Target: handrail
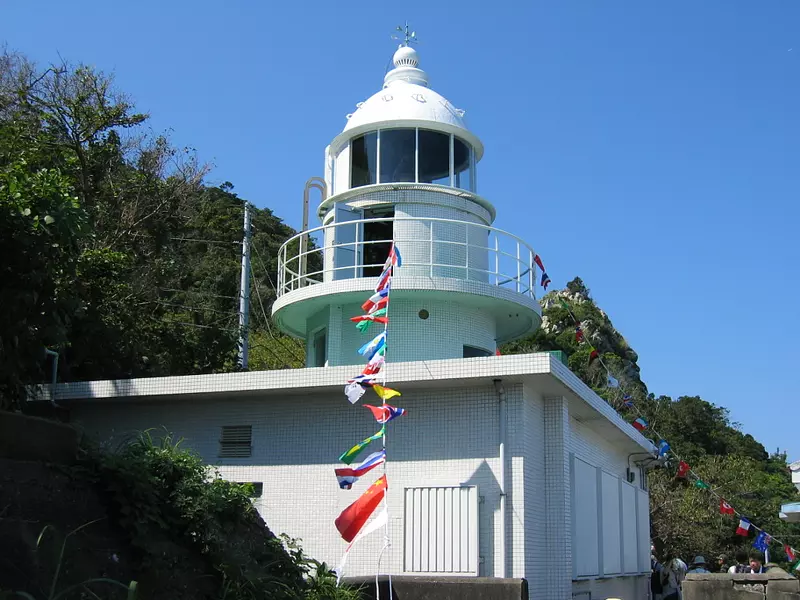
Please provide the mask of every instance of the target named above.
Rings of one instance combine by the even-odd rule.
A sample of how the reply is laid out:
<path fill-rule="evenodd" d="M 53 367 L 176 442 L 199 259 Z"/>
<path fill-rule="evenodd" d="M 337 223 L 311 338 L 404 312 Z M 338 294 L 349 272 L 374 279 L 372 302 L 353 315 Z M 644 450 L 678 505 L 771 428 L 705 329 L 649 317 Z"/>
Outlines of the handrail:
<path fill-rule="evenodd" d="M 518 293 L 535 298 L 535 253 L 532 247 L 519 237 L 501 229 L 480 223 L 436 217 L 376 217 L 330 223 L 295 234 L 282 245 L 278 253 L 278 297 L 301 287 L 335 280 L 364 277 L 365 269 L 380 268 L 384 263 L 371 264 L 363 262 L 363 250 L 373 244 L 398 243 L 405 252 L 403 273 L 433 277 L 441 276 L 480 281 L 499 287 L 510 287 Z M 362 233 L 364 224 L 393 222 L 393 239 L 366 240 Z M 459 231 L 458 239 L 437 239 L 435 230 L 437 226 L 455 225 L 463 229 L 463 237 Z M 408 238 L 402 227 L 406 223 L 419 223 L 427 226 L 429 230 L 422 238 Z M 337 228 L 354 227 L 353 234 L 347 241 L 336 241 Z M 308 255 L 320 254 L 321 268 L 307 272 Z M 322 246 L 312 248 L 300 244 L 300 240 L 321 236 Z M 347 265 L 337 263 L 337 252 L 347 249 Z M 475 231 L 487 234 L 486 243 L 480 243 L 480 233 L 476 236 Z M 422 251 L 427 257 L 419 255 L 419 244 L 430 246 Z M 452 238 L 452 230 L 448 229 L 443 235 Z"/>

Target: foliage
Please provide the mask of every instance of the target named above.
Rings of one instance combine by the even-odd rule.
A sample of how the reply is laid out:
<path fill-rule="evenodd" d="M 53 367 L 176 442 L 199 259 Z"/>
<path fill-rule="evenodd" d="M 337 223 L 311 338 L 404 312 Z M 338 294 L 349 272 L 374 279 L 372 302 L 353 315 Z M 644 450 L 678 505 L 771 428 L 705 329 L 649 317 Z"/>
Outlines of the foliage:
<path fill-rule="evenodd" d="M 65 380 L 207 373 L 237 370 L 238 306 L 243 207 L 246 201 L 237 197 L 230 182 L 216 188 L 203 183 L 209 168 L 198 161 L 192 148 L 175 148 L 167 137 L 146 131 L 147 115 L 136 111 L 131 100 L 114 88 L 113 78 L 86 65 L 59 64 L 42 69 L 16 54 L 0 54 L 0 272 L 4 284 L 0 293 L 0 396 L 15 403 L 21 398 L 23 384 L 50 380 L 44 347 L 59 351 L 59 378 Z M 268 316 L 276 292 L 278 247 L 295 232 L 266 209 L 253 209 L 251 334 L 254 342 L 251 369 L 297 367 L 304 363 L 303 345 L 276 332 Z"/>
<path fill-rule="evenodd" d="M 181 444 L 165 432 L 159 438 L 146 431 L 136 439 L 113 452 L 92 451 L 94 479 L 107 491 L 115 520 L 128 535 L 134 548 L 138 549 L 144 569 L 161 559 L 150 552 L 155 538 L 164 537 L 185 545 L 203 556 L 209 570 L 218 582 L 220 598 L 237 600 L 262 599 L 315 599 L 349 600 L 357 597 L 352 590 L 335 587 L 335 577 L 326 566 L 305 556 L 296 540 L 276 537 L 267 529 L 251 502 L 252 487 L 223 480 L 217 472 L 206 466 L 193 452 L 181 448 Z"/>
<path fill-rule="evenodd" d="M 543 300 L 543 324 L 535 334 L 507 345 L 501 351 L 506 354 L 537 351 L 559 350 L 567 354 L 570 369 L 631 421 L 638 415 L 633 411 L 623 411 L 620 400 L 623 393 L 628 393 L 650 425 L 650 431 L 657 431 L 711 488 L 775 537 L 795 543 L 800 535 L 800 527 L 783 522 L 778 518 L 780 504 L 797 500 L 797 492 L 792 483 L 785 454 L 769 455 L 761 444 L 730 421 L 728 410 L 695 396 L 682 396 L 676 399 L 650 394 L 640 378 L 637 355 L 590 296 L 589 290 L 580 278 L 575 278 L 564 289 L 549 292 Z M 651 536 L 660 556 L 670 553 L 687 558 L 702 554 L 707 557 L 722 554 L 732 555 L 736 549 L 750 542 L 735 534 L 736 522 L 732 517 L 720 515 L 718 500 L 706 490 L 698 488 L 690 481 L 675 478 L 677 464 L 667 464 L 666 468 L 650 470 Z M 573 314 L 580 322 L 584 336 L 599 352 L 603 362 L 621 383 L 621 389 L 608 388 L 605 370 L 598 360 L 589 365 L 589 347 L 576 342 Z M 783 559 L 782 549 L 774 548 L 773 558 Z"/>

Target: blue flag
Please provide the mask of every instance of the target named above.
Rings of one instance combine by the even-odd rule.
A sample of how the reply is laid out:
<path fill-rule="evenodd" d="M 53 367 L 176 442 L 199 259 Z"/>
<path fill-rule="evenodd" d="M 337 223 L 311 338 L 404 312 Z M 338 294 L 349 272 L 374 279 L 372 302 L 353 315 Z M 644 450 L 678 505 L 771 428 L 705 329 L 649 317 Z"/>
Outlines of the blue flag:
<path fill-rule="evenodd" d="M 670 445 L 667 441 L 663 439 L 659 441 L 658 446 L 658 452 L 659 456 L 665 456 L 670 450 Z"/>
<path fill-rule="evenodd" d="M 752 545 L 753 547 L 762 552 L 766 552 L 766 551 L 771 540 L 771 536 L 764 531 L 760 531 Z"/>

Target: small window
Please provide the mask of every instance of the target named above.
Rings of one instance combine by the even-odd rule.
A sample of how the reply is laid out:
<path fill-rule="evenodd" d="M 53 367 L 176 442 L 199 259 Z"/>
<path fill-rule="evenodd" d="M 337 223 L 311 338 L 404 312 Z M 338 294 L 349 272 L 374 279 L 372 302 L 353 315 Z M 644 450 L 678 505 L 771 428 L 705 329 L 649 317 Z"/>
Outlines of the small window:
<path fill-rule="evenodd" d="M 454 187 L 471 191 L 473 190 L 471 181 L 472 175 L 472 151 L 470 146 L 457 138 L 454 141 L 454 174 L 455 180 Z"/>
<path fill-rule="evenodd" d="M 219 453 L 219 457 L 224 458 L 244 458 L 252 456 L 252 425 L 244 426 L 222 426 Z"/>
<path fill-rule="evenodd" d="M 491 351 L 476 347 L 472 346 L 464 345 L 463 348 L 463 358 L 484 357 L 492 356 L 493 353 Z"/>
<path fill-rule="evenodd" d="M 326 329 L 322 329 L 314 334 L 313 343 L 313 361 L 312 366 L 317 367 L 324 367 L 327 359 L 326 354 L 327 341 L 326 336 Z"/>
<path fill-rule="evenodd" d="M 428 130 L 419 129 L 419 182 L 445 185 L 450 186 L 450 135 Z"/>
<path fill-rule="evenodd" d="M 377 132 L 371 132 L 355 138 L 351 142 L 351 188 L 377 183 Z"/>
<path fill-rule="evenodd" d="M 416 129 L 387 129 L 380 131 L 380 183 L 399 182 L 415 182 L 416 178 L 415 167 Z"/>

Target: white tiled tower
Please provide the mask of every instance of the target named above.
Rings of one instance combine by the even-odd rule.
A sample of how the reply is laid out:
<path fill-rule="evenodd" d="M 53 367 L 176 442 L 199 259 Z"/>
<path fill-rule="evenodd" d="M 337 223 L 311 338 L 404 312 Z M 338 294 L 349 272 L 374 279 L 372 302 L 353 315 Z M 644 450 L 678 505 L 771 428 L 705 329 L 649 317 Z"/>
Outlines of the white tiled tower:
<path fill-rule="evenodd" d="M 323 225 L 290 239 L 281 249 L 279 260 L 279 290 L 272 312 L 281 330 L 307 340 L 307 366 L 335 366 L 362 362 L 355 350 L 366 341 L 348 319 L 361 313 L 360 305 L 371 293 L 393 240 L 401 252 L 403 263 L 393 277 L 388 361 L 397 362 L 493 355 L 498 344 L 534 331 L 540 323 L 540 309 L 534 294 L 536 275 L 533 249 L 519 238 L 492 227 L 496 208 L 477 193 L 476 168 L 483 154 L 483 143 L 465 126 L 464 113 L 428 86 L 428 76 L 419 66 L 418 51 L 405 44 L 393 54 L 394 67 L 385 75 L 383 89 L 359 104 L 343 129 L 326 150 L 325 184 L 330 192 L 316 211 Z M 316 247 L 303 253 L 308 237 L 316 241 Z"/>

